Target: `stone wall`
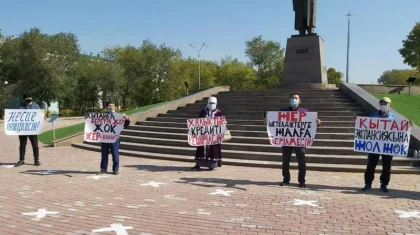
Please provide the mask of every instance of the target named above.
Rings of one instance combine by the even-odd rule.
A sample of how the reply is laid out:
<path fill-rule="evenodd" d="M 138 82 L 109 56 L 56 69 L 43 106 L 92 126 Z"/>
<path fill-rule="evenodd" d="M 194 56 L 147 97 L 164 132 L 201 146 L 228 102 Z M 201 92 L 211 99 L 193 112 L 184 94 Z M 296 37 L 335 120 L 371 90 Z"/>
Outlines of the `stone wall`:
<path fill-rule="evenodd" d="M 364 84 L 357 85 L 366 91 L 372 94 L 378 93 L 385 94 L 409 94 L 409 86 L 407 85 L 384 85 Z M 411 94 L 420 95 L 420 86 L 411 85 Z"/>

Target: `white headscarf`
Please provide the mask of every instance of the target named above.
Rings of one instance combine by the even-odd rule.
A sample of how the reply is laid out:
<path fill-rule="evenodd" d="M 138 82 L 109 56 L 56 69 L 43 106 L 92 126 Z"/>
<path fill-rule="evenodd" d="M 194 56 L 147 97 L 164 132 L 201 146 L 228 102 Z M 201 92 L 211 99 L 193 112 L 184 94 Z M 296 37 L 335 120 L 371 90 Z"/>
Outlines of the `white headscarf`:
<path fill-rule="evenodd" d="M 208 100 L 207 108 L 206 108 L 208 111 L 207 116 L 208 116 L 212 117 L 217 106 L 217 98 L 215 97 L 209 97 Z M 215 104 L 210 104 L 210 103 L 214 103 Z"/>

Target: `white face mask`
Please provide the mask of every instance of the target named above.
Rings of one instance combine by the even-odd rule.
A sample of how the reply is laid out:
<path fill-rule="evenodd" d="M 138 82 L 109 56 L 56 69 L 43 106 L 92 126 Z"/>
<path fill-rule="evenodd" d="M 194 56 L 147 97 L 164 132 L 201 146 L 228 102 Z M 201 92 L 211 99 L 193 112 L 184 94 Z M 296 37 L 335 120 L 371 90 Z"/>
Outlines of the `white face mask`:
<path fill-rule="evenodd" d="M 388 110 L 388 105 L 380 105 L 380 110 L 383 112 L 387 112 Z"/>
<path fill-rule="evenodd" d="M 214 111 L 212 110 L 216 109 L 216 104 L 208 104 L 207 106 L 210 111 Z"/>

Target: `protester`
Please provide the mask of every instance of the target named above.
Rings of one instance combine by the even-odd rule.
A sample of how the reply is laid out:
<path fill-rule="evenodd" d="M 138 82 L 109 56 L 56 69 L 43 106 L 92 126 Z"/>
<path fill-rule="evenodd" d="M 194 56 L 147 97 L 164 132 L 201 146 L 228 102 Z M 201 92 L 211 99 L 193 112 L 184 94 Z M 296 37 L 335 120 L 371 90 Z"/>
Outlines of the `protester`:
<path fill-rule="evenodd" d="M 201 146 L 197 147 L 195 157 L 196 165 L 190 170 L 195 171 L 200 170 L 200 167 L 206 167 L 212 170 L 217 167 L 221 167 L 222 158 L 221 155 L 221 144 L 217 144 L 215 145 L 211 145 Z M 201 111 L 198 117 L 201 118 L 223 116 L 220 110 L 216 109 L 217 103 L 217 97 L 209 97 L 207 106 L 203 109 Z"/>
<path fill-rule="evenodd" d="M 391 171 L 391 167 L 393 156 L 391 155 L 378 154 L 368 153 L 368 161 L 366 170 L 364 175 L 365 181 L 365 185 L 362 191 L 366 191 L 370 189 L 374 178 L 375 169 L 379 160 L 379 157 L 382 156 L 382 170 L 380 178 L 380 182 L 381 184 L 380 189 L 384 192 L 389 192 L 388 186 L 390 179 Z M 390 111 L 389 109 L 391 106 L 391 99 L 387 97 L 383 97 L 379 102 L 379 111 L 375 112 L 370 115 L 371 118 L 385 118 L 397 120 L 398 116 Z M 409 121 L 411 126 L 413 121 Z"/>
<path fill-rule="evenodd" d="M 113 165 L 112 167 L 113 173 L 113 174 L 118 175 L 119 173 L 119 156 L 120 138 L 119 138 L 113 143 L 101 143 L 101 162 L 100 166 L 101 170 L 99 174 L 106 174 L 107 172 L 108 162 L 108 158 L 110 151 L 112 155 Z M 106 102 L 107 110 L 107 111 L 111 113 L 115 112 L 115 103 L 111 101 Z M 128 117 L 124 115 L 125 120 L 124 124 L 124 128 L 126 128 L 130 125 L 130 121 Z"/>
<path fill-rule="evenodd" d="M 29 138 L 30 141 L 32 146 L 34 157 L 34 165 L 36 166 L 40 166 L 41 164 L 39 160 L 39 155 L 38 136 L 36 135 L 19 135 L 19 140 L 20 144 L 19 149 L 19 161 L 15 164 L 15 168 L 25 164 L 25 159 L 26 149 L 27 139 Z M 32 97 L 29 95 L 25 94 L 24 96 L 23 94 L 23 100 L 24 98 L 25 102 L 20 104 L 19 109 L 40 109 L 40 106 L 36 103 L 32 101 Z"/>
<path fill-rule="evenodd" d="M 292 152 L 294 150 L 297 158 L 299 171 L 298 176 L 298 180 L 300 188 L 305 188 L 306 186 L 305 182 L 306 170 L 306 161 L 305 157 L 306 147 L 282 146 L 282 153 L 283 159 L 282 168 L 283 180 L 279 185 L 282 186 L 289 185 L 290 181 L 290 170 L 289 170 Z M 293 93 L 290 97 L 290 106 L 279 111 L 308 112 L 308 109 L 303 108 L 299 106 L 301 99 L 299 93 Z M 267 123 L 266 111 L 264 114 L 264 123 Z M 321 123 L 320 118 L 316 120 L 318 127 Z"/>

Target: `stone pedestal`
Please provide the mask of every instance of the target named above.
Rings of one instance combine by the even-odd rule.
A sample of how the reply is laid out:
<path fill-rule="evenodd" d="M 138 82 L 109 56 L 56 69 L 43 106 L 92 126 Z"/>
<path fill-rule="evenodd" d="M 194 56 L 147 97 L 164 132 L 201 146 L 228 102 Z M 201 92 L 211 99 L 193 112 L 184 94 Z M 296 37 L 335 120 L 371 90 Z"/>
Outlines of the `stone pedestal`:
<path fill-rule="evenodd" d="M 283 76 L 281 86 L 290 86 L 296 84 L 304 84 L 308 83 L 313 84 L 328 84 L 327 75 L 327 70 L 325 65 L 324 50 L 324 41 L 319 35 L 313 35 L 288 38 L 287 42 Z"/>

